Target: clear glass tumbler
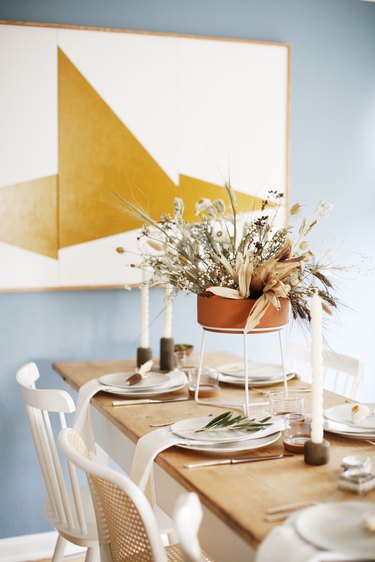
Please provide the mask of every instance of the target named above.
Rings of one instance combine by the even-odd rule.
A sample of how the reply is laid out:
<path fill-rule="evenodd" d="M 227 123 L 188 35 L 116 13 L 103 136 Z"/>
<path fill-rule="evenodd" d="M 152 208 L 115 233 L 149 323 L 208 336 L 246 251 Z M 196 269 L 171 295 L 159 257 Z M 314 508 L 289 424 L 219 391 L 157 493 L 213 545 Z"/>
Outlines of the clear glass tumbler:
<path fill-rule="evenodd" d="M 311 423 L 310 419 L 306 419 L 303 414 L 295 413 L 285 414 L 285 421 L 286 427 L 283 439 L 284 448 L 289 451 L 295 453 L 304 453 L 304 443 L 311 438 Z"/>
<path fill-rule="evenodd" d="M 295 413 L 301 414 L 303 412 L 304 400 L 303 396 L 292 391 L 287 393 L 284 391 L 278 392 L 272 392 L 269 394 L 270 410 L 270 414 L 278 416 L 285 416 L 286 414 Z"/>
<path fill-rule="evenodd" d="M 215 395 L 219 392 L 219 373 L 216 369 L 207 367 L 203 367 L 200 380 L 199 391 L 199 398 L 203 398 Z M 188 371 L 188 379 L 189 383 L 188 388 L 189 395 L 194 396 L 197 384 L 198 376 L 198 368 L 193 368 Z"/>

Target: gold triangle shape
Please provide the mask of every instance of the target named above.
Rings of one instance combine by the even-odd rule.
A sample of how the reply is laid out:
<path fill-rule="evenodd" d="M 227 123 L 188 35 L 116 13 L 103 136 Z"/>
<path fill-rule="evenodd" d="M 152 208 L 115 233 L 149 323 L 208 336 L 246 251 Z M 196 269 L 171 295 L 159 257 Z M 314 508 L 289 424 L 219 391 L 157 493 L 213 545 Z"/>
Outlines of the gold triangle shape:
<path fill-rule="evenodd" d="M 57 217 L 56 176 L 49 176 L 0 188 L 0 207 L 1 211 L 0 230 L 0 241 L 52 258 L 57 258 Z"/>
<path fill-rule="evenodd" d="M 141 225 L 140 221 L 118 211 L 113 193 L 118 193 L 125 199 L 139 203 L 156 220 L 164 213 L 172 212 L 174 196 L 182 196 L 186 207 L 185 219 L 191 221 L 195 216 L 194 203 L 204 196 L 212 199 L 223 198 L 224 191 L 221 186 L 186 176 L 180 176 L 180 186 L 176 187 L 174 183 L 131 132 L 113 112 L 63 52 L 59 48 L 59 166 L 60 246 L 64 247 L 135 229 Z M 261 207 L 261 199 L 236 191 L 239 208 L 246 211 Z"/>

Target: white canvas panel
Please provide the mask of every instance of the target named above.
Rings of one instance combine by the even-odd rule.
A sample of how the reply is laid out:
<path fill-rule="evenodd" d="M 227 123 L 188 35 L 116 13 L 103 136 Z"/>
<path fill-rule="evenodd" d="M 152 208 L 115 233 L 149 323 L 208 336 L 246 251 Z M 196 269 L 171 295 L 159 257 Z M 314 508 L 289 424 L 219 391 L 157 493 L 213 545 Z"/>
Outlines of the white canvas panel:
<path fill-rule="evenodd" d="M 58 169 L 57 160 L 57 78 L 56 33 L 55 29 L 46 29 L 0 25 L 0 73 L 1 77 L 0 100 L 0 152 L 1 156 L 0 179 L 0 187 L 56 174 Z"/>
<path fill-rule="evenodd" d="M 0 242 L 0 262 L 2 266 L 0 269 L 0 287 L 3 289 L 24 289 L 56 287 L 59 286 L 58 275 L 58 264 L 57 260 L 26 250 Z"/>
<path fill-rule="evenodd" d="M 178 39 L 137 34 L 58 30 L 58 45 L 118 117 L 130 130 L 173 181 L 178 182 L 178 135 L 179 95 L 178 68 L 179 62 Z"/>
<path fill-rule="evenodd" d="M 243 42 L 195 40 L 181 39 L 181 173 L 216 183 L 222 183 L 230 179 L 234 188 L 246 193 L 262 196 L 270 189 L 286 190 L 287 105 L 287 78 L 288 52 L 286 47 L 255 44 Z"/>
<path fill-rule="evenodd" d="M 129 232 L 107 237 L 97 240 L 69 247 L 59 250 L 60 283 L 62 286 L 121 285 L 137 283 L 141 281 L 140 271 L 136 268 L 127 267 L 133 262 L 139 262 L 139 250 L 135 239 L 139 230 Z M 126 254 L 118 254 L 115 249 L 120 246 L 126 249 Z"/>

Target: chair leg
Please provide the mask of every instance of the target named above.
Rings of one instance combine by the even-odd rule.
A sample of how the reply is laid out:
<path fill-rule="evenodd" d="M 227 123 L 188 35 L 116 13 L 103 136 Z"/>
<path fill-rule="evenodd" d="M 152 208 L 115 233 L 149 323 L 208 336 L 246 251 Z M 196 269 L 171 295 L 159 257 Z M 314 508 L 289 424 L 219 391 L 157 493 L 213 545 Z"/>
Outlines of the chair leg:
<path fill-rule="evenodd" d="M 68 541 L 63 537 L 59 534 L 56 544 L 51 562 L 62 562 L 66 545 Z"/>
<path fill-rule="evenodd" d="M 100 553 L 99 548 L 95 547 L 90 547 L 92 548 L 87 548 L 86 556 L 85 558 L 85 562 L 100 562 Z"/>

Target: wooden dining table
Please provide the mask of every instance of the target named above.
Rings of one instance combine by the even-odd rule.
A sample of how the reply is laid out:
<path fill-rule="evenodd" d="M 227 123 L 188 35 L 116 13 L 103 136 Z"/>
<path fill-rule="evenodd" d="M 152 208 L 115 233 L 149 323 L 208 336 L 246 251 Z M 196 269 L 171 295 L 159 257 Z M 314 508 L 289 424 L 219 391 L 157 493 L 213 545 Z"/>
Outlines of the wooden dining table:
<path fill-rule="evenodd" d="M 276 523 L 264 521 L 265 510 L 270 507 L 308 499 L 317 502 L 356 500 L 358 495 L 338 490 L 341 460 L 348 454 L 362 454 L 370 457 L 375 467 L 375 447 L 364 440 L 351 439 L 326 432 L 325 437 L 330 442 L 330 458 L 328 464 L 320 466 L 305 465 L 303 453 L 286 458 L 262 462 L 215 466 L 202 468 L 186 468 L 185 464 L 207 460 L 213 460 L 213 456 L 176 447 L 172 447 L 160 453 L 155 459 L 154 472 L 157 505 L 171 517 L 178 495 L 187 491 L 195 491 L 199 496 L 203 507 L 204 515 L 200 533 L 201 544 L 218 562 L 243 561 L 249 562 L 254 559 L 257 547 Z M 102 391 L 92 398 L 92 421 L 96 441 L 121 468 L 129 474 L 136 443 L 141 437 L 154 429 L 150 424 L 161 424 L 211 414 L 217 415 L 229 408 L 220 409 L 210 405 L 210 401 L 244 403 L 244 389 L 237 386 L 221 384 L 219 396 L 207 399 L 207 404 L 198 404 L 192 399 L 187 401 L 117 407 L 112 406 L 112 401 L 120 397 Z M 54 362 L 53 367 L 72 389 L 78 391 L 83 384 L 102 375 L 132 369 L 136 365 L 132 359 L 98 361 Z M 204 363 L 214 366 L 238 360 L 236 356 L 226 353 L 207 353 Z M 278 441 L 262 449 L 251 451 L 251 455 L 279 454 L 284 452 L 282 436 Z M 351 400 L 325 390 L 324 395 L 324 408 L 344 403 Z M 256 405 L 266 400 L 268 396 L 250 389 L 251 412 L 267 407 Z M 288 384 L 291 390 L 296 386 L 310 386 L 295 377 Z M 305 411 L 311 411 L 311 392 L 303 393 L 305 400 Z M 187 388 L 173 393 L 173 397 L 187 396 Z M 375 502 L 375 489 L 366 495 L 366 500 Z M 283 389 L 282 383 L 264 390 Z M 243 453 L 237 457 L 250 455 Z"/>

